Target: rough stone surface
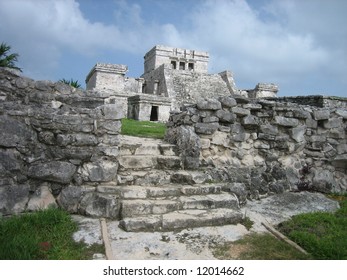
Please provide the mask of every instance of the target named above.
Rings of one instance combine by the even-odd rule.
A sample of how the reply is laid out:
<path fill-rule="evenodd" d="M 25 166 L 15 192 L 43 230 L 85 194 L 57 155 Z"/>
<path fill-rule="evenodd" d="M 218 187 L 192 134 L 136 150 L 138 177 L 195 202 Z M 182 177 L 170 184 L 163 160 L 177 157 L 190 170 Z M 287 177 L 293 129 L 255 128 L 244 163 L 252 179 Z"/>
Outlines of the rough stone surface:
<path fill-rule="evenodd" d="M 88 163 L 83 165 L 81 173 L 82 173 L 82 177 L 84 181 L 99 182 L 111 181 L 115 179 L 117 174 L 118 167 L 118 163 L 105 159 L 104 160 L 100 160 L 96 162 L 94 162 Z"/>
<path fill-rule="evenodd" d="M 177 129 L 172 129 L 167 133 L 165 137 L 167 141 L 175 145 L 177 145 L 178 149 L 178 153 L 181 157 L 184 168 L 195 169 L 199 166 L 199 160 L 201 144 L 200 139 L 197 135 L 192 128 L 183 126 L 175 128 Z"/>
<path fill-rule="evenodd" d="M 66 184 L 70 182 L 73 176 L 76 171 L 76 166 L 70 163 L 66 162 L 52 161 L 53 162 L 39 163 L 31 165 L 28 171 L 28 175 L 33 178 L 49 181 Z"/>
<path fill-rule="evenodd" d="M 27 211 L 32 211 L 43 210 L 52 207 L 57 207 L 57 204 L 53 195 L 52 194 L 48 185 L 43 184 L 40 188 L 36 190 L 32 196 L 31 196 L 27 206 Z"/>
<path fill-rule="evenodd" d="M 112 251 L 114 259 L 127 260 L 205 260 L 215 259 L 213 252 L 216 245 L 220 245 L 226 242 L 232 242 L 237 240 L 252 232 L 266 232 L 266 228 L 262 226 L 261 222 L 265 221 L 274 225 L 289 219 L 292 216 L 297 214 L 318 211 L 334 211 L 338 209 L 338 205 L 336 201 L 331 200 L 320 194 L 304 192 L 302 193 L 288 193 L 276 195 L 256 201 L 250 201 L 243 211 L 244 215 L 252 220 L 254 223 L 249 232 L 242 224 L 207 227 L 189 228 L 180 230 L 161 232 L 126 232 L 120 228 L 118 221 L 108 221 L 107 226 Z M 72 217 L 79 223 L 79 229 L 74 235 L 75 241 L 83 241 L 87 244 L 101 244 L 101 232 L 99 220 L 77 216 Z"/>
<path fill-rule="evenodd" d="M 235 205 L 245 207 L 246 199 L 257 199 L 294 190 L 307 181 L 312 190 L 328 193 L 332 192 L 345 193 L 347 186 L 346 172 L 347 164 L 345 105 L 342 98 L 334 102 L 325 98 L 313 98 L 312 104 L 304 105 L 270 97 L 266 99 L 248 99 L 246 93 L 240 92 L 233 86 L 228 73 L 208 78 L 198 75 L 193 87 L 203 86 L 209 78 L 228 83 L 232 91 L 243 95 L 230 95 L 223 91 L 216 94 L 217 87 L 205 96 L 206 88 L 197 104 L 184 105 L 180 111 L 173 111 L 169 118 L 166 138 L 171 144 L 152 139 L 133 139 L 120 137 L 121 119 L 124 115 L 123 105 L 113 91 L 82 91 L 63 85 L 46 81 L 36 82 L 11 72 L 0 70 L 0 130 L 0 213 L 5 216 L 57 204 L 70 212 L 93 216 L 120 219 L 125 212 L 138 214 L 143 207 L 143 213 L 151 209 L 145 217 L 131 217 L 138 219 L 128 224 L 138 229 L 148 222 L 154 230 L 192 226 L 197 227 L 207 225 L 211 219 L 217 226 L 233 221 L 233 214 L 221 211 Z M 262 94 L 274 89 L 265 85 L 260 85 L 255 90 Z M 141 81 L 129 80 L 129 87 L 140 89 Z M 185 83 L 180 75 L 172 74 L 178 83 Z M 122 203 L 129 206 L 123 214 Z M 156 94 L 146 101 L 156 101 Z M 187 75 L 187 79 L 192 79 L 193 75 Z M 161 94 L 159 84 L 157 95 Z M 180 218 L 174 216 L 175 210 Z M 304 166 L 310 166 L 306 172 Z M 150 215 L 159 215 L 156 219 Z"/>
<path fill-rule="evenodd" d="M 281 126 L 290 127 L 294 127 L 298 125 L 299 123 L 299 121 L 298 120 L 293 118 L 289 118 L 278 116 L 276 116 L 275 119 L 276 123 Z"/>

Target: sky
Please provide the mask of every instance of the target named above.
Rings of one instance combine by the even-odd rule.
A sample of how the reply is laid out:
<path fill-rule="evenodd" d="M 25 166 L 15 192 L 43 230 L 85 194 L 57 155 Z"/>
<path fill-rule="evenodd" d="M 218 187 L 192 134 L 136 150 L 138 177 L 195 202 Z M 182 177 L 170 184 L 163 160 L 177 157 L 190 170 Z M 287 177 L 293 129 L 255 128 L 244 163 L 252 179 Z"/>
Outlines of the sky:
<path fill-rule="evenodd" d="M 103 63 L 126 64 L 129 70 L 126 76 L 139 77 L 143 72 L 143 57 L 155 44 L 210 52 L 209 73 L 217 73 L 227 70 L 232 71 L 237 88 L 242 89 L 253 89 L 258 82 L 273 83 L 279 86 L 279 96 L 313 95 L 318 94 L 347 97 L 347 1 L 343 0 L 97 0 L 0 0 L 0 42 L 4 42 L 11 46 L 11 51 L 20 54 L 17 65 L 23 69 L 23 75 L 38 80 L 49 80 L 56 81 L 63 78 L 77 80 L 85 88 L 85 78 L 93 66 L 98 62 Z"/>

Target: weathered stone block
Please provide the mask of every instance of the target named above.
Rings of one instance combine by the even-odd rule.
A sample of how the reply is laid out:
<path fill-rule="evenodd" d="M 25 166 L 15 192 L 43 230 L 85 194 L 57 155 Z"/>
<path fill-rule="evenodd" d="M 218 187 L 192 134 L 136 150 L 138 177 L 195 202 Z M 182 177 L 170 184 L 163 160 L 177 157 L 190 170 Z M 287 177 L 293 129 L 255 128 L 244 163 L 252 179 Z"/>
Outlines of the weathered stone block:
<path fill-rule="evenodd" d="M 113 161 L 108 160 L 106 159 L 107 160 L 102 160 L 95 162 L 85 163 L 82 168 L 82 177 L 84 181 L 99 182 L 104 182 L 111 181 L 115 179 L 116 179 L 118 168 L 118 163 Z"/>
<path fill-rule="evenodd" d="M 330 129 L 333 128 L 337 128 L 342 127 L 343 123 L 343 121 L 342 117 L 338 118 L 332 118 L 328 120 L 324 121 L 323 126 L 324 124 L 324 128 Z"/>
<path fill-rule="evenodd" d="M 199 134 L 205 134 L 209 135 L 214 133 L 218 129 L 219 125 L 218 123 L 197 123 L 195 127 L 195 132 Z"/>
<path fill-rule="evenodd" d="M 233 193 L 237 196 L 239 203 L 240 206 L 242 206 L 246 204 L 247 202 L 247 189 L 245 184 L 243 183 L 228 183 L 227 185 L 223 187 L 223 190 Z"/>
<path fill-rule="evenodd" d="M 236 118 L 235 114 L 231 113 L 227 111 L 222 110 L 218 110 L 216 113 L 216 115 L 219 119 L 222 122 L 231 123 L 235 122 Z"/>
<path fill-rule="evenodd" d="M 96 217 L 102 217 L 115 219 L 119 219 L 119 214 L 120 204 L 117 196 L 108 194 L 87 193 L 83 198 L 80 204 L 79 211 L 84 214 L 89 216 Z"/>
<path fill-rule="evenodd" d="M 236 114 L 237 115 L 241 116 L 245 116 L 250 115 L 250 110 L 238 107 L 233 107 L 232 110 L 232 112 Z"/>
<path fill-rule="evenodd" d="M 347 110 L 339 109 L 338 108 L 335 113 L 340 116 L 345 120 L 347 119 Z"/>
<path fill-rule="evenodd" d="M 344 139 L 346 136 L 345 129 L 342 127 L 338 128 L 336 128 L 330 129 L 328 136 L 331 138 L 340 139 Z"/>
<path fill-rule="evenodd" d="M 120 104 L 107 104 L 100 106 L 95 109 L 97 116 L 100 118 L 108 120 L 119 120 L 125 117 L 124 111 Z"/>
<path fill-rule="evenodd" d="M 323 151 L 326 157 L 331 158 L 336 156 L 337 154 L 337 150 L 328 143 L 326 143 L 323 148 Z"/>
<path fill-rule="evenodd" d="M 241 120 L 241 122 L 244 126 L 249 128 L 253 128 L 257 127 L 260 123 L 260 122 L 259 118 L 253 115 L 249 115 L 245 117 Z"/>
<path fill-rule="evenodd" d="M 23 185 L 16 185 L 6 186 L 0 187 L 0 213 L 4 215 L 17 214 L 25 211 L 25 208 L 27 203 L 29 199 L 29 194 L 30 186 L 25 184 Z"/>
<path fill-rule="evenodd" d="M 273 135 L 277 135 L 278 134 L 278 130 L 277 126 L 274 126 L 270 124 L 265 124 L 267 125 L 261 125 L 260 127 L 260 131 L 264 133 L 265 134 Z"/>
<path fill-rule="evenodd" d="M 201 147 L 202 151 L 201 155 L 205 158 L 211 155 L 210 150 L 209 152 L 210 144 L 210 140 L 208 139 L 201 139 L 204 140 L 209 140 L 207 141 L 201 141 L 202 146 Z"/>
<path fill-rule="evenodd" d="M 0 170 L 3 169 L 3 170 L 12 171 L 19 171 L 21 168 L 21 162 L 18 151 L 14 149 L 10 149 L 4 150 L 0 149 Z"/>
<path fill-rule="evenodd" d="M 295 118 L 302 119 L 311 119 L 311 115 L 310 112 L 306 111 L 302 109 L 297 109 L 293 110 L 293 115 Z"/>
<path fill-rule="evenodd" d="M 274 141 L 276 139 L 276 135 L 274 135 L 263 133 L 258 133 L 258 135 L 257 139 L 262 140 L 270 141 Z"/>
<path fill-rule="evenodd" d="M 89 134 L 83 134 L 79 133 L 74 135 L 74 140 L 72 144 L 78 146 L 94 146 L 98 144 L 98 140 L 96 136 Z"/>
<path fill-rule="evenodd" d="M 337 184 L 332 173 L 328 170 L 319 168 L 313 170 L 313 174 L 314 172 L 312 183 L 314 190 L 325 193 L 329 193 L 336 188 Z"/>
<path fill-rule="evenodd" d="M 229 108 L 234 107 L 238 104 L 237 103 L 235 99 L 229 96 L 223 96 L 219 98 L 220 103 L 221 101 L 222 107 L 224 107 Z"/>
<path fill-rule="evenodd" d="M 318 126 L 318 124 L 316 120 L 308 118 L 307 120 L 306 118 L 306 125 L 309 129 L 310 128 L 316 129 Z"/>
<path fill-rule="evenodd" d="M 0 114 L 0 129 L 1 133 L 0 142 L 0 146 L 6 147 L 27 146 L 28 142 L 37 141 L 37 137 L 35 132 L 28 126 L 24 123 L 12 118 Z"/>
<path fill-rule="evenodd" d="M 61 207 L 67 211 L 71 213 L 77 213 L 79 204 L 85 192 L 83 188 L 78 186 L 68 186 L 62 190 L 57 198 L 57 201 L 60 206 Z"/>
<path fill-rule="evenodd" d="M 221 131 L 216 131 L 213 135 L 211 142 L 211 143 L 216 145 L 227 146 L 229 142 L 228 138 L 228 134 L 227 133 L 219 132 Z"/>
<path fill-rule="evenodd" d="M 314 119 L 318 121 L 319 120 L 325 120 L 329 119 L 330 115 L 330 114 L 329 110 L 315 110 L 314 112 L 313 110 L 313 115 Z"/>
<path fill-rule="evenodd" d="M 221 102 L 215 99 L 199 99 L 197 103 L 197 108 L 200 110 L 218 110 L 222 108 Z"/>
<path fill-rule="evenodd" d="M 27 211 L 34 211 L 46 209 L 52 207 L 57 207 L 57 204 L 54 197 L 51 192 L 49 186 L 46 184 L 42 184 L 31 196 L 27 206 Z"/>
<path fill-rule="evenodd" d="M 258 140 L 254 142 L 254 148 L 259 149 L 270 149 L 270 145 L 262 141 L 258 141 Z"/>
<path fill-rule="evenodd" d="M 54 86 L 53 82 L 49 81 L 36 81 L 34 85 L 36 89 L 41 90 L 39 91 L 43 91 L 50 92 L 52 89 L 53 84 Z"/>
<path fill-rule="evenodd" d="M 209 116 L 205 117 L 202 119 L 203 123 L 214 123 L 219 122 L 219 118 L 215 116 Z"/>
<path fill-rule="evenodd" d="M 103 129 L 105 129 L 108 134 L 119 134 L 121 130 L 121 126 L 122 126 L 120 121 L 109 120 L 103 121 L 99 120 L 98 123 L 98 130 Z"/>
<path fill-rule="evenodd" d="M 337 146 L 337 150 L 338 154 L 343 154 L 347 153 L 347 144 L 340 144 Z"/>
<path fill-rule="evenodd" d="M 298 126 L 299 122 L 297 119 L 293 118 L 287 118 L 279 116 L 275 116 L 275 120 L 276 124 L 277 124 L 281 126 L 288 127 L 293 127 Z"/>
<path fill-rule="evenodd" d="M 28 172 L 28 176 L 34 178 L 46 181 L 50 181 L 60 183 L 66 184 L 70 182 L 76 170 L 76 166 L 68 162 L 52 161 L 53 162 L 40 163 L 36 163 L 30 166 Z"/>
<path fill-rule="evenodd" d="M 157 161 L 157 165 L 158 169 L 180 169 L 181 165 L 181 161 L 179 157 L 173 156 L 158 156 Z"/>
<path fill-rule="evenodd" d="M 305 140 L 305 135 L 307 127 L 304 125 L 305 126 L 300 126 L 293 128 L 291 132 L 293 134 L 291 135 L 294 140 L 299 143 L 300 142 L 306 141 Z"/>

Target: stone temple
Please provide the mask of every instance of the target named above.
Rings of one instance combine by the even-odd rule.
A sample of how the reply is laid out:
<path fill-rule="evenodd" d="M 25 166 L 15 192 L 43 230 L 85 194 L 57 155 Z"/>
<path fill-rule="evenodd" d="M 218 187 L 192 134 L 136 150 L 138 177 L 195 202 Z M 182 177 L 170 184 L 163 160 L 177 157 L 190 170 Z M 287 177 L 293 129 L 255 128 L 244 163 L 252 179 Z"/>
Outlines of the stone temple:
<path fill-rule="evenodd" d="M 237 94 L 252 98 L 269 97 L 276 97 L 278 89 L 277 85 L 260 83 L 252 90 L 238 90 L 234 81 L 232 72 L 227 70 L 216 74 L 208 74 L 208 68 L 209 56 L 208 52 L 192 50 L 156 45 L 144 55 L 144 73 L 138 78 L 127 77 L 126 73 L 128 69 L 127 65 L 102 63 L 97 63 L 91 70 L 86 78 L 87 90 L 112 92 L 112 95 L 116 96 L 115 103 L 123 104 L 124 112 L 129 118 L 140 120 L 160 121 L 164 122 L 168 120 L 171 111 L 175 111 L 187 105 L 195 103 L 198 99 L 222 96 L 227 96 L 231 94 Z"/>

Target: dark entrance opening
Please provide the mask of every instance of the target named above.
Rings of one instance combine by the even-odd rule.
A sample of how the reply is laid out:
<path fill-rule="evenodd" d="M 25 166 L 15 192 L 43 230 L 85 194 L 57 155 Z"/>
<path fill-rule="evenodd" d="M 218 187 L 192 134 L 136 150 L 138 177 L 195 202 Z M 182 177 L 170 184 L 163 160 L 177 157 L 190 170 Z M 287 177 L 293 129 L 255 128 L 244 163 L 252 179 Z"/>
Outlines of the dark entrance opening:
<path fill-rule="evenodd" d="M 151 110 L 150 121 L 158 121 L 158 117 L 159 107 L 157 106 L 152 106 Z"/>
<path fill-rule="evenodd" d="M 171 67 L 172 69 L 176 69 L 176 61 L 171 61 Z"/>

